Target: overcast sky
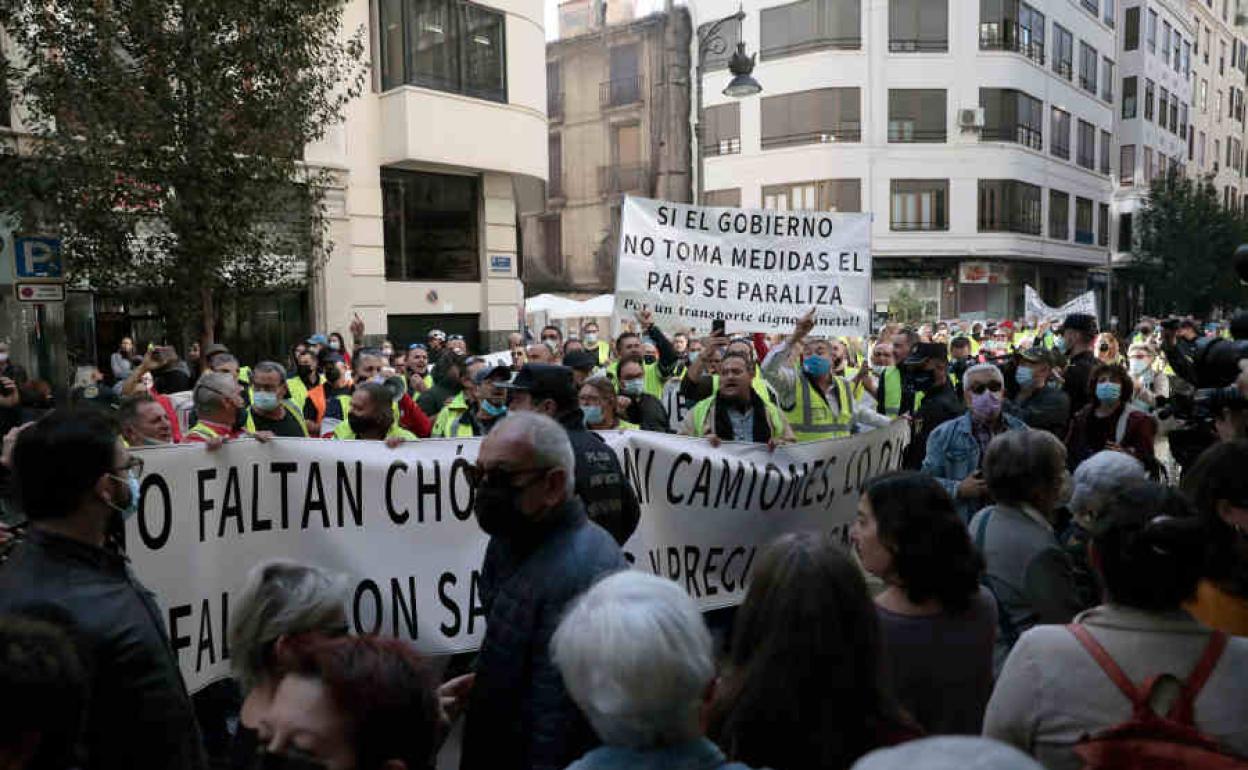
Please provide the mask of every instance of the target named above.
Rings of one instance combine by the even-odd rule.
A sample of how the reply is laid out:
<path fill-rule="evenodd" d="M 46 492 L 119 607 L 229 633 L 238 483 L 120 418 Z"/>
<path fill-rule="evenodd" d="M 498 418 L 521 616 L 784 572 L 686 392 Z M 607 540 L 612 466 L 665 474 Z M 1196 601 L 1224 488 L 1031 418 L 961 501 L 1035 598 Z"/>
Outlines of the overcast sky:
<path fill-rule="evenodd" d="M 545 30 L 547 41 L 558 38 L 558 7 L 561 0 L 545 0 Z M 636 16 L 641 17 L 661 9 L 663 5 L 663 0 L 636 0 Z M 675 5 L 685 5 L 685 0 L 676 0 Z"/>

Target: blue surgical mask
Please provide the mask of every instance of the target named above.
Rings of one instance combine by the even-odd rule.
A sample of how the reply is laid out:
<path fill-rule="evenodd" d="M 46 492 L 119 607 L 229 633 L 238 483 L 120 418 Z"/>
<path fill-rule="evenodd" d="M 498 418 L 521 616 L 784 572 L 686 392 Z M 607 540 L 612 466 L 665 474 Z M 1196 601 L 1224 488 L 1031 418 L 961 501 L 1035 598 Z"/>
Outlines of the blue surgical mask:
<path fill-rule="evenodd" d="M 688 363 L 692 364 L 697 361 L 701 351 L 688 351 Z"/>
<path fill-rule="evenodd" d="M 600 424 L 603 420 L 603 411 L 601 406 L 595 405 L 591 406 L 581 406 L 583 414 L 584 423 L 586 427 L 591 427 L 596 424 Z"/>
<path fill-rule="evenodd" d="M 1120 400 L 1121 394 L 1121 385 L 1116 382 L 1097 382 L 1095 389 L 1095 393 L 1098 400 L 1103 404 L 1116 404 Z"/>
<path fill-rule="evenodd" d="M 1054 347 L 1058 352 L 1065 353 L 1066 349 L 1066 342 L 1064 336 L 1057 336 L 1054 341 Z"/>
<path fill-rule="evenodd" d="M 625 380 L 621 382 L 621 389 L 622 393 L 633 396 L 641 395 L 644 391 L 644 380 L 638 379 Z"/>
<path fill-rule="evenodd" d="M 1019 366 L 1015 372 L 1015 379 L 1017 384 L 1022 388 L 1028 388 L 1032 386 L 1034 382 L 1034 371 L 1029 367 Z"/>
<path fill-rule="evenodd" d="M 814 377 L 821 377 L 827 374 L 831 369 L 831 363 L 829 359 L 822 356 L 808 356 L 803 362 L 803 370 L 808 374 Z"/>
<path fill-rule="evenodd" d="M 262 412 L 271 412 L 277 408 L 279 404 L 279 400 L 276 393 L 267 391 L 254 391 L 252 395 L 252 404 L 255 409 Z"/>
<path fill-rule="evenodd" d="M 118 513 L 123 521 L 127 520 L 136 514 L 138 511 L 140 496 L 140 487 L 138 479 L 133 472 L 128 472 L 125 477 L 114 475 L 112 477 L 127 484 L 129 495 L 128 500 L 125 506 L 119 506 L 110 502 L 107 504 L 111 507 Z"/>
<path fill-rule="evenodd" d="M 499 417 L 505 415 L 507 412 L 507 407 L 505 404 L 501 405 L 497 405 L 488 400 L 482 401 L 482 407 L 486 413 L 493 417 Z"/>

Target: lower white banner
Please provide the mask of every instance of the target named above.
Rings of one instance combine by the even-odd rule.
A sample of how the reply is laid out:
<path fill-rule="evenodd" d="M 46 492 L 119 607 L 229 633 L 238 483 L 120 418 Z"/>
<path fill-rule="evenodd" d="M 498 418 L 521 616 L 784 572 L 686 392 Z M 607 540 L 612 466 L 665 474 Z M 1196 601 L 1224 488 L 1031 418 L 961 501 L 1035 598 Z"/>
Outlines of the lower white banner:
<path fill-rule="evenodd" d="M 409 640 L 432 656 L 476 649 L 485 626 L 478 577 L 487 540 L 472 515 L 474 494 L 464 472 L 475 461 L 480 439 L 424 440 L 390 450 L 379 442 L 335 442 L 311 439 L 278 439 L 266 444 L 238 440 L 213 453 L 192 445 L 135 449 L 145 462 L 139 513 L 126 524 L 127 550 L 138 578 L 155 593 L 164 611 L 172 647 L 192 692 L 228 675 L 230 651 L 226 639 L 229 617 L 251 567 L 267 558 L 295 559 L 337 571 L 350 578 L 349 617 L 357 633 L 379 632 Z M 780 534 L 798 530 L 827 531 L 846 543 L 861 487 L 868 478 L 899 467 L 909 429 L 902 420 L 891 426 L 849 438 L 793 445 L 770 453 L 762 445 L 726 443 L 715 449 L 705 440 L 636 431 L 603 433 L 618 455 L 641 504 L 640 525 L 624 549 L 634 566 L 677 580 L 706 610 L 739 603 L 759 549 Z"/>
<path fill-rule="evenodd" d="M 1059 307 L 1052 307 L 1043 302 L 1038 292 L 1029 285 L 1025 285 L 1025 317 L 1032 321 L 1060 323 L 1069 315 L 1079 313 L 1097 317 L 1097 303 L 1095 291 L 1087 291 Z"/>

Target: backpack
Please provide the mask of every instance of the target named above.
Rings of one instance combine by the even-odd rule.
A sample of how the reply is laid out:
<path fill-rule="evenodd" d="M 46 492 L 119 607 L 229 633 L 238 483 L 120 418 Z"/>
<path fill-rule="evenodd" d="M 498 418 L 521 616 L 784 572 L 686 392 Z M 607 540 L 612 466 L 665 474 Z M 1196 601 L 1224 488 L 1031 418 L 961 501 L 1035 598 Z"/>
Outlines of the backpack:
<path fill-rule="evenodd" d="M 1194 720 L 1194 702 L 1215 667 L 1227 644 L 1226 633 L 1214 631 L 1204 652 L 1181 689 L 1179 696 L 1165 716 L 1157 715 L 1150 702 L 1161 676 L 1150 677 L 1140 689 L 1135 686 L 1103 647 L 1083 625 L 1071 624 L 1066 627 L 1089 653 L 1109 678 L 1133 704 L 1133 713 L 1129 721 L 1109 728 L 1095 735 L 1085 735 L 1075 744 L 1074 752 L 1082 761 L 1084 770 L 1103 770 L 1125 768 L 1136 770 L 1169 770 L 1181 768 L 1199 768 L 1203 770 L 1248 770 L 1248 760 L 1226 751 L 1213 739 L 1198 732 Z"/>

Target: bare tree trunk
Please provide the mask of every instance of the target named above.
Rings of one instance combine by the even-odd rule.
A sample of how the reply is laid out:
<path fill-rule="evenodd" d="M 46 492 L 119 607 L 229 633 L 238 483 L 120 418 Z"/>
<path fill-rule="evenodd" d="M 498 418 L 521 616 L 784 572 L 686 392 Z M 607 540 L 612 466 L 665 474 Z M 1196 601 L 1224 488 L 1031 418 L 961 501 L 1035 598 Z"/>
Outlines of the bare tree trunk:
<path fill-rule="evenodd" d="M 215 331 L 215 308 L 213 292 L 211 288 L 204 286 L 200 290 L 201 317 L 200 338 L 200 361 L 201 369 L 206 363 L 205 354 L 209 345 L 213 344 Z"/>

